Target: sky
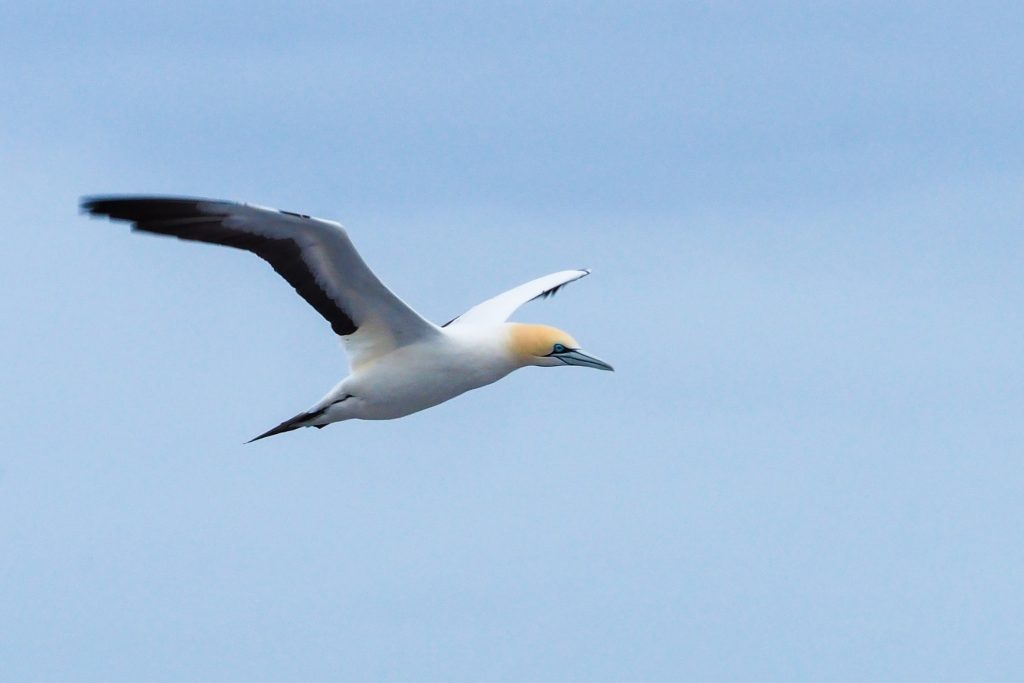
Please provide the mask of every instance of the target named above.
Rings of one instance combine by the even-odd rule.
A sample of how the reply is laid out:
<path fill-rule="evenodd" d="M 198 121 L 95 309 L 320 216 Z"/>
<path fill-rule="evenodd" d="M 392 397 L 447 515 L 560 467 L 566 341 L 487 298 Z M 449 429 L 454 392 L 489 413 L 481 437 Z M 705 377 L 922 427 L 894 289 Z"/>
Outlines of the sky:
<path fill-rule="evenodd" d="M 0 452 L 0 679 L 15 681 L 533 680 L 860 681 L 1013 680 L 1024 665 L 1023 503 L 1024 187 L 1024 10 L 1016 2 L 731 3 L 283 3 L 259 1 L 220 3 L 4 2 L 0 34 L 0 194 L 6 246 L 0 302 L 1 402 L 6 428 Z M 311 404 L 346 373 L 347 362 L 327 324 L 261 261 L 242 252 L 145 236 L 78 214 L 83 194 L 179 194 L 247 201 L 339 220 L 380 277 L 424 316 L 441 323 L 487 297 L 550 271 L 589 266 L 594 274 L 515 316 L 564 328 L 618 371 L 524 369 L 496 384 L 395 422 L 349 422 L 242 444 Z"/>

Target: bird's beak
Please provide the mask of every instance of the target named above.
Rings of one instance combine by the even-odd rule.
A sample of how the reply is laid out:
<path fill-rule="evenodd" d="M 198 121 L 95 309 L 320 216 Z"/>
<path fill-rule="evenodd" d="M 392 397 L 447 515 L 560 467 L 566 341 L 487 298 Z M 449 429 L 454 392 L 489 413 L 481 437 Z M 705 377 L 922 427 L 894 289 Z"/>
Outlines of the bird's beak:
<path fill-rule="evenodd" d="M 568 365 L 573 365 L 610 371 L 614 371 L 614 368 L 609 364 L 597 358 L 584 353 L 579 350 L 574 350 L 559 354 L 556 357 L 564 363 Z"/>

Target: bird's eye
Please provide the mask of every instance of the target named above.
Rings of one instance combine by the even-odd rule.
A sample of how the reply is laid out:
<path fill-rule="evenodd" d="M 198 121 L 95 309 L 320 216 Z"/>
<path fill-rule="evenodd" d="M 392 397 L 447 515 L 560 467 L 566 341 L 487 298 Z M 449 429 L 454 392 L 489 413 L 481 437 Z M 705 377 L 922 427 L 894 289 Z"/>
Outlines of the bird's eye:
<path fill-rule="evenodd" d="M 560 343 L 556 343 L 553 348 L 555 354 L 556 353 L 562 353 L 566 351 L 566 347 Z"/>

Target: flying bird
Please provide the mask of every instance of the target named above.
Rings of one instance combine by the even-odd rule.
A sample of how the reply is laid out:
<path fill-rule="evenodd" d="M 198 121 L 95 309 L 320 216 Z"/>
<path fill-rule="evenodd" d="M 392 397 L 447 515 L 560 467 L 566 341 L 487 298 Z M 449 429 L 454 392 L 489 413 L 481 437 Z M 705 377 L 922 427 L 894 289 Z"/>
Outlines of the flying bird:
<path fill-rule="evenodd" d="M 192 198 L 115 196 L 83 198 L 81 208 L 85 213 L 131 223 L 134 230 L 245 249 L 265 260 L 325 319 L 340 338 L 350 360 L 351 372 L 313 406 L 254 438 L 250 442 L 304 427 L 318 427 L 350 419 L 378 420 L 398 418 L 439 404 L 468 391 L 493 383 L 513 371 L 527 366 L 556 367 L 571 365 L 613 371 L 611 365 L 582 351 L 572 335 L 551 326 L 508 322 L 508 318 L 524 303 L 552 295 L 564 286 L 589 274 L 590 270 L 567 270 L 540 277 L 478 304 L 440 327 L 426 320 L 388 289 L 363 261 L 340 223 L 249 204 Z"/>

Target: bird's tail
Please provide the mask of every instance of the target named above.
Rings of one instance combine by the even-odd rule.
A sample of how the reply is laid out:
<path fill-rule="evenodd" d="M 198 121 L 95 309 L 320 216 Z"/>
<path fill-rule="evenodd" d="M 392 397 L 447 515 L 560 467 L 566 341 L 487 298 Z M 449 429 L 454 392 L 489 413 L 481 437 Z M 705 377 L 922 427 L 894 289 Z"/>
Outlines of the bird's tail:
<path fill-rule="evenodd" d="M 251 443 L 258 440 L 297 429 L 306 426 L 314 426 L 321 427 L 324 425 L 311 425 L 311 421 L 320 416 L 325 412 L 326 408 L 322 408 L 318 410 L 303 412 L 285 421 L 273 428 L 255 437 L 246 443 Z"/>

